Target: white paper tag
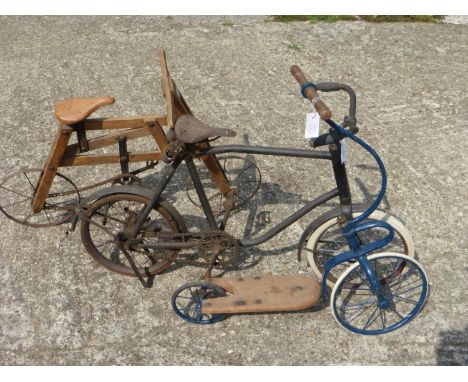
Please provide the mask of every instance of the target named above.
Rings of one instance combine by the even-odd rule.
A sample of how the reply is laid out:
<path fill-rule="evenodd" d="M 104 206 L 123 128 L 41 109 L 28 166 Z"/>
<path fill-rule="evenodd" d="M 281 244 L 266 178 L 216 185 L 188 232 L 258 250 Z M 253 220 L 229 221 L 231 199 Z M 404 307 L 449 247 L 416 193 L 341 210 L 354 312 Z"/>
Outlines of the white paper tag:
<path fill-rule="evenodd" d="M 304 135 L 306 139 L 316 138 L 319 136 L 320 124 L 320 116 L 317 112 L 313 112 L 307 114 L 306 120 L 305 135 Z"/>
<path fill-rule="evenodd" d="M 341 147 L 341 164 L 345 163 L 346 159 L 346 144 L 345 139 L 341 139 L 340 141 Z"/>

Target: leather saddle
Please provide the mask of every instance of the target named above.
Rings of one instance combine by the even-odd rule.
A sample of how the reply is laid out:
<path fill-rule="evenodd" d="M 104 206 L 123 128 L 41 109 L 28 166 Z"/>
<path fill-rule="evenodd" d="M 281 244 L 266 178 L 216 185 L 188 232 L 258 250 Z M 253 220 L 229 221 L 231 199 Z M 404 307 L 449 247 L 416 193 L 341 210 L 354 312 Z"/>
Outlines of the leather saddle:
<path fill-rule="evenodd" d="M 191 144 L 198 143 L 210 138 L 219 137 L 233 137 L 237 134 L 233 130 L 221 128 L 214 128 L 202 122 L 193 116 L 189 115 L 182 115 L 177 120 L 175 126 L 175 132 L 178 139 L 183 142 Z"/>
<path fill-rule="evenodd" d="M 89 98 L 75 97 L 59 101 L 55 104 L 55 108 L 54 112 L 57 119 L 62 123 L 66 125 L 73 125 L 82 121 L 102 106 L 114 104 L 115 100 L 114 98 L 107 96 L 102 96 L 100 97 Z"/>

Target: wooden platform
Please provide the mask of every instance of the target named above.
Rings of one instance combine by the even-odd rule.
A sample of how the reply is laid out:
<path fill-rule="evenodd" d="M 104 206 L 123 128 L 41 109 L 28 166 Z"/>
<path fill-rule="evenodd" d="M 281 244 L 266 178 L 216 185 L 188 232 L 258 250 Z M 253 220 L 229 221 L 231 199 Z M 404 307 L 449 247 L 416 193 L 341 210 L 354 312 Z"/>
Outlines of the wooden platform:
<path fill-rule="evenodd" d="M 226 313 L 241 313 L 262 312 L 291 311 L 305 309 L 310 307 L 318 303 L 320 296 L 320 285 L 309 277 L 297 275 L 299 276 L 267 276 L 251 278 L 214 278 L 207 280 L 210 283 L 220 286 L 228 292 L 227 296 L 215 298 L 203 301 L 202 308 L 202 312 L 215 314 Z"/>

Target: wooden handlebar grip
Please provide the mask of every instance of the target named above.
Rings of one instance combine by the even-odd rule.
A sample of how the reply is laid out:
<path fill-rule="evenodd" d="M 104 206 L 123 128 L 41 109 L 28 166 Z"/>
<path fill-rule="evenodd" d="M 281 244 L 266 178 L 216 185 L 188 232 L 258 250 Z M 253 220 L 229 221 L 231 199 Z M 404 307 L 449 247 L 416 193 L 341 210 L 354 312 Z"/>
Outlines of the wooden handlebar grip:
<path fill-rule="evenodd" d="M 314 103 L 314 107 L 319 114 L 323 120 L 327 120 L 331 118 L 331 112 L 324 102 L 320 99 L 317 99 Z M 290 69 L 291 74 L 301 86 L 308 81 L 305 76 L 300 67 L 296 65 L 292 65 Z M 316 90 L 312 87 L 307 87 L 304 92 L 308 99 L 311 101 L 318 97 Z"/>
<path fill-rule="evenodd" d="M 316 110 L 319 114 L 323 120 L 329 120 L 331 117 L 331 112 L 324 102 L 320 99 L 319 99 L 315 101 L 314 106 Z"/>
<path fill-rule="evenodd" d="M 296 65 L 292 65 L 290 69 L 290 71 L 293 76 L 299 84 L 300 85 L 302 86 L 307 80 L 304 74 L 300 68 L 300 67 Z"/>

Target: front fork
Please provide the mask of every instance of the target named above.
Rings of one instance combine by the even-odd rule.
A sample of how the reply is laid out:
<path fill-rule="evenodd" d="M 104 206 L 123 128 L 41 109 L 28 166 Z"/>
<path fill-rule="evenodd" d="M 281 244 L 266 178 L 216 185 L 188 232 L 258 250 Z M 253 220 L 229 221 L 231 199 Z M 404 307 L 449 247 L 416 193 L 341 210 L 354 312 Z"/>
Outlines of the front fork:
<path fill-rule="evenodd" d="M 359 257 L 358 261 L 363 272 L 365 276 L 371 290 L 377 298 L 378 304 L 379 309 L 386 309 L 390 307 L 390 301 L 384 294 L 382 287 L 380 283 L 375 269 L 371 269 L 369 262 L 365 255 Z"/>
<path fill-rule="evenodd" d="M 368 221 L 350 229 L 342 229 L 343 236 L 347 239 L 350 250 L 344 252 L 332 258 L 325 263 L 322 279 L 322 298 L 326 298 L 326 282 L 328 274 L 333 268 L 340 264 L 353 260 L 357 260 L 371 290 L 377 298 L 379 308 L 384 309 L 390 307 L 390 300 L 385 296 L 377 274 L 375 269 L 372 268 L 367 258 L 368 254 L 382 248 L 391 242 L 394 237 L 394 230 L 391 225 L 383 221 Z M 383 238 L 367 244 L 362 244 L 358 237 L 357 233 L 374 228 L 382 228 L 388 231 L 387 235 Z"/>

